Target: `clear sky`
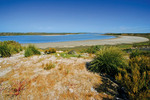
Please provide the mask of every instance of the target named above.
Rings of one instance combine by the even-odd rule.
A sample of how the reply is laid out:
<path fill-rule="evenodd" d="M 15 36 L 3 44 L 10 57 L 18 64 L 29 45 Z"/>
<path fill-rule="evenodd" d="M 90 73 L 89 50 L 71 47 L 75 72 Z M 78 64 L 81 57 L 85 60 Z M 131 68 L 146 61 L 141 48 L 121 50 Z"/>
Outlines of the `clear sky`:
<path fill-rule="evenodd" d="M 0 32 L 98 32 L 102 33 L 111 32 L 150 32 L 150 0 L 0 0 Z"/>

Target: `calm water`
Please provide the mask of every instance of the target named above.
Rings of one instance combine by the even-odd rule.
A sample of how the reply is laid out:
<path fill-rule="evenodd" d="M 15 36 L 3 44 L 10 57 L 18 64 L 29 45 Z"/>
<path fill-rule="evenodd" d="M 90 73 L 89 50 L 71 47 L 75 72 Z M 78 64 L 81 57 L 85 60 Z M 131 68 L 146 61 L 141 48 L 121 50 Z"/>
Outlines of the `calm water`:
<path fill-rule="evenodd" d="M 0 36 L 0 41 L 3 41 L 12 40 L 16 41 L 20 43 L 42 43 L 53 42 L 57 42 L 72 41 L 87 40 L 94 40 L 105 39 L 116 38 L 113 36 L 104 36 L 99 33 L 90 33 L 88 34 L 81 34 L 67 35 L 51 36 L 47 36 L 33 35 L 29 35 L 13 36 Z"/>

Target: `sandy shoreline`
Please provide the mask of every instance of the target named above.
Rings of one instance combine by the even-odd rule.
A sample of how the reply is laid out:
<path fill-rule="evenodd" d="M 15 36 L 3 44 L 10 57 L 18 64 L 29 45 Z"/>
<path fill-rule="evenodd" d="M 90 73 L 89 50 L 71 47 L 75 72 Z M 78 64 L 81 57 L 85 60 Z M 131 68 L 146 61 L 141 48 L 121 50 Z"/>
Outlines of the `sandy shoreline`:
<path fill-rule="evenodd" d="M 96 40 L 92 40 L 76 41 L 72 41 L 62 42 L 46 43 L 31 43 L 33 44 L 39 48 L 46 48 L 51 47 L 55 48 L 58 47 L 56 48 L 70 47 L 81 46 L 85 46 L 100 45 L 110 45 L 121 44 L 126 43 L 130 44 L 130 43 L 145 42 L 150 40 L 148 39 L 143 37 L 133 36 L 119 36 L 119 37 L 111 39 Z M 22 44 L 22 46 L 26 46 L 30 44 Z"/>

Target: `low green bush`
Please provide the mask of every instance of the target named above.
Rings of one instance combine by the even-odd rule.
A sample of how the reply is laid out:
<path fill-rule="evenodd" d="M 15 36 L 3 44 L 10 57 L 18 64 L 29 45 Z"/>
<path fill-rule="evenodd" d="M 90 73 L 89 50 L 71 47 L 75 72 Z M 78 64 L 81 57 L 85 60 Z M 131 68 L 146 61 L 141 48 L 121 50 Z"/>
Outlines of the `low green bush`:
<path fill-rule="evenodd" d="M 84 52 L 94 54 L 102 48 L 102 46 L 97 46 L 99 45 L 95 46 L 92 46 L 84 50 L 81 51 Z"/>
<path fill-rule="evenodd" d="M 126 64 L 125 65 L 125 60 L 123 56 L 124 54 L 119 48 L 113 47 L 106 47 L 108 48 L 104 48 L 99 51 L 98 52 L 96 55 L 96 56 L 92 62 L 90 64 L 92 65 L 88 68 L 92 71 L 96 72 L 100 73 L 98 72 L 106 73 L 111 76 L 114 77 L 118 72 L 118 68 L 123 68 Z"/>
<path fill-rule="evenodd" d="M 60 53 L 60 56 L 64 58 L 77 57 L 78 57 L 78 55 L 65 53 Z"/>
<path fill-rule="evenodd" d="M 28 57 L 34 55 L 40 55 L 41 54 L 39 50 L 38 52 L 38 49 L 33 45 L 29 45 L 25 50 L 25 54 L 24 52 L 25 57 Z"/>
<path fill-rule="evenodd" d="M 22 51 L 23 48 L 22 47 L 18 42 L 14 41 L 2 41 L 4 42 L 0 42 L 0 53 L 2 57 L 8 57 L 12 55 L 12 54 L 19 53 L 21 51 Z"/>

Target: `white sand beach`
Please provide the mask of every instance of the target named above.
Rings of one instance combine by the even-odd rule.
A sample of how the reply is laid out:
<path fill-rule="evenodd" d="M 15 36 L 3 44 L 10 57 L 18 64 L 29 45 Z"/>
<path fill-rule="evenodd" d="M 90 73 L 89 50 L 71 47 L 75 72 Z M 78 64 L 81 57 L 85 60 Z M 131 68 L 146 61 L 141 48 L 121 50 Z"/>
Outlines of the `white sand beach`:
<path fill-rule="evenodd" d="M 133 43 L 144 42 L 149 41 L 149 39 L 143 37 L 133 36 L 119 36 L 119 37 L 111 39 L 96 40 L 92 40 L 76 41 L 71 41 L 63 42 L 47 43 L 31 43 L 33 44 L 39 48 L 46 48 L 51 47 L 56 48 L 56 47 L 60 48 L 67 47 L 84 46 L 100 45 L 111 45 L 122 44 L 126 44 L 124 43 L 129 44 Z M 30 44 L 22 44 L 22 46 L 26 46 Z"/>

